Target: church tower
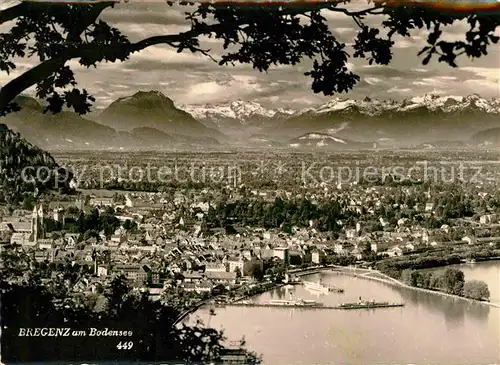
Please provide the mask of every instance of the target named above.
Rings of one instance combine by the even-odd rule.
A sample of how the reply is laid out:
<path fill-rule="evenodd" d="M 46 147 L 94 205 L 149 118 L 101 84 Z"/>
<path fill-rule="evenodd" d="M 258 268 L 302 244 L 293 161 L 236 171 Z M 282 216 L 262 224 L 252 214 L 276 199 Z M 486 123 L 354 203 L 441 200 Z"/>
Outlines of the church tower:
<path fill-rule="evenodd" d="M 42 206 L 40 205 L 39 209 L 35 206 L 32 213 L 31 224 L 31 231 L 33 239 L 34 242 L 38 242 L 38 238 L 43 238 L 44 235 L 43 230 L 43 219 L 44 219 Z"/>
<path fill-rule="evenodd" d="M 38 234 L 39 234 L 38 238 L 45 238 L 44 225 L 44 217 L 43 208 L 41 204 L 38 210 Z"/>
<path fill-rule="evenodd" d="M 31 221 L 31 233 L 34 241 L 36 242 L 38 237 L 38 211 L 36 205 L 35 205 L 33 209 Z"/>

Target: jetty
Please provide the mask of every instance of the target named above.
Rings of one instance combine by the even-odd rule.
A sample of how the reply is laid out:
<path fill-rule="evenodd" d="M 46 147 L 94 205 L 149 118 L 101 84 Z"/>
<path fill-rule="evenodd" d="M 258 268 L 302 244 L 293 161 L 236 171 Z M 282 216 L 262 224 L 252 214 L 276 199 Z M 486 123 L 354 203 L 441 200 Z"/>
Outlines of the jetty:
<path fill-rule="evenodd" d="M 343 304 L 334 306 L 326 305 L 319 303 L 305 305 L 303 304 L 280 304 L 268 302 L 257 303 L 255 302 L 232 302 L 221 306 L 248 307 L 259 307 L 282 308 L 289 308 L 312 309 L 318 309 L 341 310 L 368 309 L 383 308 L 399 307 L 403 307 L 405 303 L 372 303 L 360 304 L 356 303 L 352 304 Z"/>

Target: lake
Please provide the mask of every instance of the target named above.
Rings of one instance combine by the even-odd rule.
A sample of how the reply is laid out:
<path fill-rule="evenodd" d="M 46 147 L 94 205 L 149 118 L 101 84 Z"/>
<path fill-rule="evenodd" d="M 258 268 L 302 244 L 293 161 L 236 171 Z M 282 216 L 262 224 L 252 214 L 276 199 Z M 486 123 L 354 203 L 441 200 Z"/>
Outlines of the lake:
<path fill-rule="evenodd" d="M 227 307 L 216 309 L 216 316 L 210 316 L 207 308 L 195 313 L 205 324 L 224 331 L 229 340 L 239 340 L 244 336 L 248 348 L 262 355 L 264 364 L 276 365 L 323 364 L 411 363 L 416 364 L 487 364 L 500 363 L 499 309 L 484 305 L 403 288 L 398 288 L 382 283 L 359 278 L 344 276 L 331 272 L 309 275 L 306 280 L 317 280 L 321 277 L 325 283 L 344 288 L 344 293 L 318 294 L 299 285 L 289 290 L 282 288 L 254 297 L 254 302 L 288 298 L 291 294 L 294 298 L 315 299 L 329 305 L 356 301 L 359 296 L 368 300 L 395 302 L 405 302 L 405 307 L 371 309 L 347 311 L 320 309 Z M 490 289 L 492 300 L 500 303 L 499 292 L 500 261 L 458 266 L 464 271 L 466 280 L 475 279 L 486 281 Z"/>

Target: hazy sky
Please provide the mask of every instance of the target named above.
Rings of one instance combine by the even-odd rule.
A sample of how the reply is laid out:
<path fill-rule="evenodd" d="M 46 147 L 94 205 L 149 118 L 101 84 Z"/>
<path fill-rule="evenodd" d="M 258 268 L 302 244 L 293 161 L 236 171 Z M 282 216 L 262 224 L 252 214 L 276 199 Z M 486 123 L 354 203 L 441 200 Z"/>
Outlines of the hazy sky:
<path fill-rule="evenodd" d="M 130 95 L 139 90 L 159 90 L 179 104 L 222 103 L 238 99 L 256 101 L 268 106 L 304 107 L 325 102 L 331 98 L 315 94 L 310 89 L 310 79 L 302 74 L 309 69 L 306 63 L 297 67 L 275 67 L 266 74 L 252 69 L 250 65 L 220 67 L 209 58 L 186 51 L 180 54 L 166 46 L 154 46 L 134 55 L 125 63 L 102 64 L 97 68 L 83 69 L 75 59 L 69 63 L 76 69 L 77 81 L 96 96 L 96 106 L 103 107 L 119 97 Z M 351 67 L 362 79 L 348 96 L 352 98 L 363 98 L 367 96 L 380 99 L 389 98 L 398 99 L 428 93 L 463 95 L 477 93 L 484 97 L 500 97 L 500 51 L 498 45 L 491 47 L 488 56 L 473 62 L 465 58 L 458 59 L 459 68 L 455 69 L 435 61 L 424 67 L 417 53 L 425 44 L 426 33 L 418 30 L 409 38 L 396 38 L 393 61 L 389 66 L 369 67 L 365 60 L 353 59 Z M 187 7 L 170 7 L 163 3 L 147 3 L 131 0 L 129 4 L 121 4 L 102 13 L 102 18 L 118 28 L 133 41 L 154 35 L 174 33 L 190 29 L 183 14 Z M 324 13 L 337 38 L 349 44 L 356 36 L 356 25 L 347 17 L 338 13 Z M 10 75 L 0 72 L 0 85 L 5 83 L 34 65 L 36 60 L 23 59 L 16 62 L 18 69 Z M 447 39 L 464 39 L 466 24 L 458 24 L 447 28 L 445 34 Z M 221 52 L 220 44 L 204 39 L 201 46 L 212 49 L 215 57 Z M 12 24 L 3 24 L 0 31 L 5 32 Z M 14 4 L 2 1 L 1 8 Z M 380 24 L 380 18 L 369 21 Z"/>

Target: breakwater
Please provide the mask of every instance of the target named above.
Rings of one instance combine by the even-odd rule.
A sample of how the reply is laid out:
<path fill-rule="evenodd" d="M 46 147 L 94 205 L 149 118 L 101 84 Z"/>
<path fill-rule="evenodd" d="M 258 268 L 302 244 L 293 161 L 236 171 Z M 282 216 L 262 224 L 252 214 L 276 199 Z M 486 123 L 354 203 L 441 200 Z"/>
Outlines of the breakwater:
<path fill-rule="evenodd" d="M 398 307 L 402 307 L 405 305 L 402 303 L 391 303 L 383 304 L 377 303 L 373 305 L 359 306 L 353 305 L 352 307 L 344 306 L 337 306 L 315 305 L 288 305 L 268 303 L 264 303 L 248 302 L 246 303 L 236 302 L 228 304 L 222 306 L 256 307 L 262 307 L 283 308 L 306 309 L 323 309 L 338 310 L 371 309 L 385 308 Z"/>

